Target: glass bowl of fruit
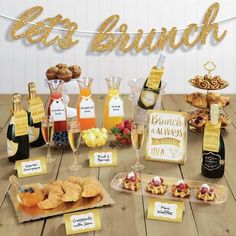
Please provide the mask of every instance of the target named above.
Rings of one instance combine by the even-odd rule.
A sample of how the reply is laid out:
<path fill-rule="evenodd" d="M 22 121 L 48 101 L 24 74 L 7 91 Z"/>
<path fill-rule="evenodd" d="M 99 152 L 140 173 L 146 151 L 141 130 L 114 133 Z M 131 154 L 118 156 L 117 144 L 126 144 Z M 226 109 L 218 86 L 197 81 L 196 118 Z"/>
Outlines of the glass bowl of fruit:
<path fill-rule="evenodd" d="M 126 145 L 130 145 L 132 144 L 131 139 L 131 125 L 132 121 L 130 120 L 124 120 L 126 121 L 122 121 L 122 122 L 111 129 L 111 133 L 113 134 L 115 138 L 114 145 L 116 145 L 116 144 L 121 146 Z"/>
<path fill-rule="evenodd" d="M 100 147 L 105 146 L 108 138 L 108 131 L 104 128 L 98 129 L 100 128 L 93 128 L 86 130 L 82 131 L 82 139 L 87 146 L 91 148 Z"/>

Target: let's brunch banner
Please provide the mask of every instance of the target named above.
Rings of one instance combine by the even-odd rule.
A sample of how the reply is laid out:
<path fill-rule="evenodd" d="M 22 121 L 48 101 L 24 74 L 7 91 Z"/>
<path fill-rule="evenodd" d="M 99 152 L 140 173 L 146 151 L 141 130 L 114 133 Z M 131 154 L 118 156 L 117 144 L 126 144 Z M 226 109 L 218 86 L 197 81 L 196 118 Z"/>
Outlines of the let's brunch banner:
<path fill-rule="evenodd" d="M 162 27 L 160 31 L 159 31 L 154 28 L 149 32 L 144 32 L 144 30 L 140 29 L 136 32 L 128 32 L 128 25 L 125 23 L 120 24 L 120 16 L 116 14 L 108 17 L 101 25 L 97 31 L 87 31 L 79 30 L 78 24 L 76 22 L 72 22 L 69 18 L 65 18 L 59 14 L 53 17 L 49 17 L 43 20 L 37 20 L 43 12 L 43 7 L 39 6 L 32 7 L 24 12 L 18 19 L 0 14 L 1 16 L 15 21 L 10 30 L 10 35 L 12 39 L 17 39 L 24 38 L 29 42 L 35 44 L 40 43 L 46 47 L 56 44 L 62 49 L 68 49 L 78 44 L 80 39 L 77 39 L 76 33 L 91 34 L 95 36 L 92 39 L 91 50 L 95 52 L 110 52 L 115 49 L 124 53 L 133 50 L 138 53 L 144 50 L 151 52 L 158 50 L 163 50 L 167 44 L 173 49 L 176 49 L 182 46 L 186 46 L 188 48 L 192 48 L 199 44 L 204 45 L 210 33 L 213 35 L 213 40 L 218 43 L 222 41 L 227 36 L 227 30 L 220 29 L 219 24 L 221 22 L 236 18 L 234 17 L 217 22 L 215 21 L 219 11 L 220 7 L 219 3 L 215 2 L 207 10 L 204 16 L 202 23 L 199 25 L 195 23 L 190 23 L 186 28 L 178 29 L 174 26 L 168 31 L 166 27 Z M 64 31 L 63 35 L 50 36 L 53 30 Z M 179 40 L 176 36 L 180 33 L 182 34 Z"/>

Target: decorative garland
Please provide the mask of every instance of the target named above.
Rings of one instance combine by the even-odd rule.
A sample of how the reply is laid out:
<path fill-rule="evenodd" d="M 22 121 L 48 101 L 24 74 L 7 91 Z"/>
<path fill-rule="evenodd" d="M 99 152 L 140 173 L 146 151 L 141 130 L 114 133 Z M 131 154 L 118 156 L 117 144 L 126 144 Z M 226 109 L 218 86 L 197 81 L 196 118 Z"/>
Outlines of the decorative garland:
<path fill-rule="evenodd" d="M 173 27 L 168 31 L 164 26 L 160 31 L 153 29 L 149 32 L 144 32 L 141 28 L 136 32 L 128 32 L 128 25 L 124 23 L 119 26 L 117 31 L 116 27 L 119 21 L 119 15 L 113 15 L 109 17 L 103 22 L 98 31 L 79 30 L 77 23 L 73 22 L 68 18 L 63 18 L 60 14 L 54 17 L 48 18 L 43 21 L 33 22 L 43 11 L 43 7 L 39 6 L 32 7 L 23 13 L 19 18 L 19 19 L 2 14 L 0 16 L 1 17 L 15 21 L 10 31 L 10 35 L 13 39 L 26 38 L 31 43 L 41 43 L 45 46 L 50 46 L 57 43 L 60 48 L 65 49 L 70 48 L 79 43 L 79 40 L 74 40 L 73 37 L 75 33 L 82 34 L 95 35 L 91 49 L 96 52 L 112 51 L 116 48 L 122 52 L 125 53 L 132 50 L 139 52 L 145 49 L 151 52 L 157 50 L 163 50 L 167 43 L 171 49 L 176 49 L 184 45 L 189 48 L 191 48 L 198 44 L 205 44 L 208 35 L 212 30 L 214 41 L 219 42 L 223 40 L 227 33 L 226 29 L 220 36 L 219 29 L 219 24 L 225 22 L 236 19 L 236 16 L 229 17 L 215 22 L 216 17 L 217 17 L 220 5 L 216 2 L 209 7 L 206 13 L 202 24 L 191 23 L 185 28 L 176 29 L 178 28 Z M 56 30 L 65 32 L 65 36 L 58 35 L 51 40 L 47 39 L 53 30 Z M 176 43 L 176 34 L 183 31 L 183 35 L 180 41 Z M 17 31 L 27 25 L 31 25 L 25 31 L 24 33 L 19 34 Z M 192 36 L 197 33 L 198 33 L 197 37 L 190 43 L 190 36 Z M 65 26 L 63 27 L 57 27 L 58 24 Z M 142 40 L 144 35 L 146 40 Z"/>

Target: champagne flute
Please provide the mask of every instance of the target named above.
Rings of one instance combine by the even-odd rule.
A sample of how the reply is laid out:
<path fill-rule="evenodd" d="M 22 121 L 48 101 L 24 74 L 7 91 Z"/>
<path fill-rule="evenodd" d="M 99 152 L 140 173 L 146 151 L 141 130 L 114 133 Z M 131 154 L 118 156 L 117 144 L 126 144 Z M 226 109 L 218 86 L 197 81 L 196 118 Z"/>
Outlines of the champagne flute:
<path fill-rule="evenodd" d="M 136 161 L 135 165 L 131 166 L 132 169 L 136 171 L 139 171 L 145 168 L 145 166 L 144 165 L 140 163 L 140 150 L 143 144 L 144 140 L 144 124 L 137 122 L 132 122 L 131 127 L 131 137 L 133 148 L 135 149 L 136 153 Z"/>
<path fill-rule="evenodd" d="M 75 120 L 68 123 L 68 137 L 70 145 L 71 148 L 73 152 L 74 160 L 73 164 L 70 167 L 69 165 L 69 169 L 75 171 L 75 170 L 79 170 L 83 167 L 82 166 L 78 164 L 78 157 L 77 159 L 78 154 L 77 154 L 80 144 L 81 139 L 80 128 L 80 124 L 79 122 Z"/>
<path fill-rule="evenodd" d="M 41 123 L 42 134 L 45 141 L 47 145 L 47 152 L 46 161 L 49 163 L 55 161 L 55 158 L 52 158 L 50 148 L 50 143 L 51 143 L 54 132 L 54 120 L 52 116 L 45 116 L 44 120 Z"/>

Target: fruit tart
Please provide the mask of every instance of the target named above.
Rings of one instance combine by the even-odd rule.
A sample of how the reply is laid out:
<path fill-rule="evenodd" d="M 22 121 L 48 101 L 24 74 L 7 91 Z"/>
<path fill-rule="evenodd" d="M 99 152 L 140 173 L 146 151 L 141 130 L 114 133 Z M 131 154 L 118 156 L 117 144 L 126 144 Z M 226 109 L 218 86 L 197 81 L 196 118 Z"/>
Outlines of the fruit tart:
<path fill-rule="evenodd" d="M 136 173 L 132 172 L 131 173 L 127 173 L 129 174 L 122 180 L 122 187 L 125 189 L 134 191 L 138 191 L 140 189 L 141 185 L 141 180 Z"/>
<path fill-rule="evenodd" d="M 148 185 L 146 187 L 146 191 L 152 194 L 154 194 L 158 195 L 158 194 L 162 195 L 167 191 L 168 187 L 168 185 L 164 183 L 164 181 L 162 177 L 156 176 L 148 183 Z"/>
<path fill-rule="evenodd" d="M 171 191 L 173 196 L 176 197 L 184 198 L 188 198 L 190 194 L 190 190 L 191 190 L 189 186 L 182 180 L 178 181 L 174 186 L 173 184 Z"/>
<path fill-rule="evenodd" d="M 196 198 L 200 200 L 207 201 L 214 201 L 216 197 L 215 191 L 214 191 L 213 187 L 211 187 L 207 184 L 202 184 L 198 189 L 197 187 L 196 194 Z"/>

